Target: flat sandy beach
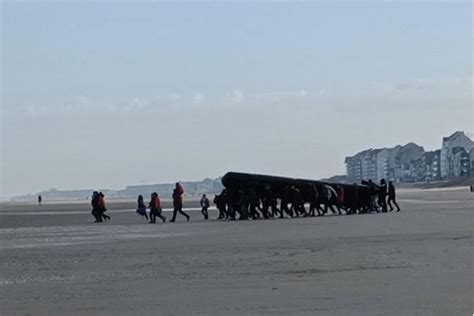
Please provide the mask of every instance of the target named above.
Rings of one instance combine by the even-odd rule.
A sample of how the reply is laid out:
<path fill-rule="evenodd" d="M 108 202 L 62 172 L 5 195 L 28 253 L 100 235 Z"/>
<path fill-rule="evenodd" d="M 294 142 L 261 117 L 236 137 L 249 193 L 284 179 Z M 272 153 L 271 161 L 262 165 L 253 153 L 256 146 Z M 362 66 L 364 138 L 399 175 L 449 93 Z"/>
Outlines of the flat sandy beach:
<path fill-rule="evenodd" d="M 60 203 L 37 205 L 3 204 L 0 211 L 0 315 L 9 315 L 304 315 L 473 315 L 473 254 L 472 235 L 474 220 L 474 195 L 466 188 L 445 190 L 399 190 L 399 199 L 403 212 L 395 213 L 316 218 L 223 222 L 215 220 L 204 221 L 196 208 L 196 201 L 184 205 L 190 209 L 191 222 L 187 223 L 180 216 L 177 223 L 149 225 L 133 211 L 135 201 L 108 203 L 112 222 L 93 224 L 88 203 Z"/>

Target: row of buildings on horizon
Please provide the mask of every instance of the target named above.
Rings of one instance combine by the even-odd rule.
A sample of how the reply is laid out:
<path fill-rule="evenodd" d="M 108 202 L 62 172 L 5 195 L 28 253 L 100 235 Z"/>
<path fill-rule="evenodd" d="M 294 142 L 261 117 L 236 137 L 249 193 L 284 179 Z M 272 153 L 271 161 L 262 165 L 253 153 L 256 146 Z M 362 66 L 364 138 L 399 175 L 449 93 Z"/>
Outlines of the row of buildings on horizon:
<path fill-rule="evenodd" d="M 464 132 L 458 131 L 449 136 L 443 138 L 441 149 L 433 151 L 425 151 L 423 147 L 414 143 L 409 143 L 403 146 L 399 145 L 392 148 L 367 149 L 345 159 L 347 171 L 347 176 L 336 176 L 322 181 L 349 183 L 358 183 L 362 180 L 371 179 L 379 182 L 382 178 L 398 182 L 431 182 L 454 179 L 461 177 L 474 177 L 474 143 Z M 146 195 L 158 191 L 163 198 L 170 198 L 176 183 L 163 183 L 161 184 L 135 185 L 127 186 L 123 189 L 118 190 L 100 189 L 108 198 L 127 199 L 135 198 L 140 194 Z M 11 201 L 22 202 L 35 202 L 39 193 L 46 200 L 50 201 L 59 200 L 82 200 L 89 199 L 94 189 L 74 190 L 63 190 L 51 189 L 46 191 L 14 197 Z M 223 188 L 220 177 L 215 179 L 205 179 L 201 181 L 191 181 L 181 182 L 188 198 L 198 198 L 203 194 L 218 194 Z"/>
<path fill-rule="evenodd" d="M 358 183 L 365 179 L 371 179 L 379 182 L 382 178 L 397 182 L 428 182 L 449 180 L 461 177 L 474 177 L 474 143 L 463 131 L 458 131 L 447 137 L 443 137 L 441 148 L 433 151 L 425 151 L 423 147 L 412 142 L 405 145 L 400 145 L 390 148 L 367 149 L 345 159 L 347 175 L 347 182 L 354 182 Z"/>
<path fill-rule="evenodd" d="M 143 195 L 147 198 L 152 192 L 158 192 L 163 199 L 171 199 L 172 193 L 176 183 L 162 183 L 160 184 L 155 184 L 133 185 L 127 186 L 123 189 L 118 190 L 104 189 L 99 189 L 99 191 L 103 192 L 107 198 L 118 199 L 135 199 L 139 195 Z M 51 189 L 33 194 L 29 194 L 12 198 L 11 201 L 18 202 L 35 202 L 40 194 L 45 201 L 81 200 L 88 200 L 95 189 L 72 190 L 65 190 Z M 221 178 L 211 179 L 208 178 L 201 181 L 186 181 L 180 182 L 184 189 L 188 198 L 200 198 L 204 194 L 218 194 L 223 188 Z"/>

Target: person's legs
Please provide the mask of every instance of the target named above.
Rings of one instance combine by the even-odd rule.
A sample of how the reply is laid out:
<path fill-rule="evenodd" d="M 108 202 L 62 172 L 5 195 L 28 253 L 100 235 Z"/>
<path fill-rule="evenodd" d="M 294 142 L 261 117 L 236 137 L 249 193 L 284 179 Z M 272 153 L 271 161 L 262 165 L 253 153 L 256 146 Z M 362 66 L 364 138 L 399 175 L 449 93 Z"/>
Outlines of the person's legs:
<path fill-rule="evenodd" d="M 272 217 L 276 217 L 279 216 L 280 212 L 278 208 L 277 209 L 276 201 L 273 205 L 272 203 L 271 210 L 272 208 Z"/>
<path fill-rule="evenodd" d="M 177 206 L 176 208 L 175 206 L 173 210 L 173 215 L 171 220 L 169 221 L 171 222 L 175 222 L 178 210 Z"/>
<path fill-rule="evenodd" d="M 318 216 L 323 216 L 324 214 L 324 210 L 321 206 L 320 202 L 317 202 L 316 205 L 316 210 L 318 214 Z"/>
<path fill-rule="evenodd" d="M 357 202 L 354 202 L 352 206 L 351 207 L 351 213 L 353 214 L 357 214 L 358 208 Z"/>
<path fill-rule="evenodd" d="M 267 205 L 266 208 L 261 209 L 262 214 L 263 218 L 267 219 L 271 217 L 271 215 L 268 210 L 269 210 L 270 206 L 271 205 Z M 253 204 L 254 209 L 255 207 L 255 211 L 260 217 L 260 213 L 259 215 L 257 208 L 257 205 Z"/>
<path fill-rule="evenodd" d="M 95 223 L 100 222 L 103 220 L 101 219 L 103 218 L 99 217 L 98 211 L 95 209 L 93 209 L 91 213 L 93 216 L 95 220 Z"/>
<path fill-rule="evenodd" d="M 333 206 L 329 201 L 328 204 L 328 205 L 332 213 L 335 214 L 337 213 Z"/>
<path fill-rule="evenodd" d="M 291 217 L 293 217 L 293 214 L 290 208 L 288 208 L 288 203 L 282 202 L 281 205 L 281 210 L 283 215 L 283 211 L 288 215 Z"/>
<path fill-rule="evenodd" d="M 230 220 L 235 220 L 236 214 L 236 209 L 238 206 L 238 205 L 234 203 L 230 205 L 229 206 L 227 214 L 228 212 L 228 218 L 230 218 Z"/>
<path fill-rule="evenodd" d="M 279 217 L 281 218 L 285 218 L 283 205 L 282 204 L 280 200 L 280 208 L 278 209 L 277 205 L 278 205 L 277 203 L 279 202 L 275 201 L 276 205 L 275 203 L 275 207 L 279 212 Z"/>
<path fill-rule="evenodd" d="M 110 220 L 111 217 L 105 214 L 105 210 L 102 211 L 102 216 L 104 220 Z"/>
<path fill-rule="evenodd" d="M 391 203 L 392 199 L 393 198 L 389 197 L 387 203 L 388 203 L 388 207 L 391 208 L 389 210 L 390 212 L 393 211 L 393 207 Z"/>
<path fill-rule="evenodd" d="M 187 218 L 187 222 L 188 221 L 190 220 L 190 216 L 183 211 L 181 206 L 180 208 L 179 206 L 178 212 Z"/>
<path fill-rule="evenodd" d="M 309 216 L 308 215 L 308 214 L 305 207 L 304 202 L 301 202 L 300 206 L 299 204 L 299 208 L 300 214 L 301 214 L 305 217 Z"/>
<path fill-rule="evenodd" d="M 291 206 L 290 210 L 295 217 L 299 217 L 298 209 L 296 204 L 294 203 L 292 203 Z"/>
<path fill-rule="evenodd" d="M 220 206 L 218 207 L 219 213 L 218 219 L 221 219 L 226 218 L 225 206 Z"/>
<path fill-rule="evenodd" d="M 371 212 L 378 212 L 378 209 L 376 203 L 376 197 L 377 196 L 374 195 L 370 196 L 369 205 L 370 211 Z"/>
<path fill-rule="evenodd" d="M 397 203 L 395 198 L 393 198 L 393 202 L 394 204 L 397 208 L 397 212 L 399 212 L 401 210 L 398 204 L 399 203 Z"/>
<path fill-rule="evenodd" d="M 257 219 L 256 209 L 252 204 L 250 207 L 249 214 L 250 218 L 255 219 L 253 220 Z M 265 204 L 263 207 L 263 209 L 268 208 L 268 205 Z"/>
<path fill-rule="evenodd" d="M 163 223 L 167 222 L 166 221 L 166 217 L 163 216 L 162 213 L 158 213 L 157 216 L 158 217 L 162 220 Z M 155 220 L 156 222 L 156 217 Z"/>
<path fill-rule="evenodd" d="M 381 204 L 382 210 L 382 212 L 387 212 L 387 204 L 385 196 L 382 200 L 382 206 Z"/>
<path fill-rule="evenodd" d="M 275 206 L 277 205 L 272 204 L 271 207 L 272 213 L 272 217 L 276 217 L 279 216 L 279 211 L 277 207 Z"/>
<path fill-rule="evenodd" d="M 97 212 L 98 220 L 99 222 L 103 222 L 103 217 L 104 219 L 103 215 L 104 215 L 102 210 L 100 209 L 98 209 Z"/>
<path fill-rule="evenodd" d="M 206 206 L 203 210 L 204 214 L 203 212 L 204 218 L 206 220 L 208 220 L 208 209 Z"/>

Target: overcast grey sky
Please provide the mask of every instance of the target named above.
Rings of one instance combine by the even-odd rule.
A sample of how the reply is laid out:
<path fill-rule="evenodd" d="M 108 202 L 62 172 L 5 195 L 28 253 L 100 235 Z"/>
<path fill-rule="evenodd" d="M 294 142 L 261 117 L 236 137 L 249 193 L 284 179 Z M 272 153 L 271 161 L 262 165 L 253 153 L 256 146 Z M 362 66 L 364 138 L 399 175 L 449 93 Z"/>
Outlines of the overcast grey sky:
<path fill-rule="evenodd" d="M 318 178 L 344 173 L 344 157 L 366 148 L 396 145 L 414 141 L 428 149 L 440 148 L 441 138 L 457 130 L 473 130 L 472 83 L 472 8 L 470 2 L 370 2 L 240 3 L 90 2 L 22 2 L 2 1 L 2 133 L 1 194 L 2 198 L 52 188 L 119 188 L 129 184 L 154 183 L 217 177 L 229 170 Z"/>

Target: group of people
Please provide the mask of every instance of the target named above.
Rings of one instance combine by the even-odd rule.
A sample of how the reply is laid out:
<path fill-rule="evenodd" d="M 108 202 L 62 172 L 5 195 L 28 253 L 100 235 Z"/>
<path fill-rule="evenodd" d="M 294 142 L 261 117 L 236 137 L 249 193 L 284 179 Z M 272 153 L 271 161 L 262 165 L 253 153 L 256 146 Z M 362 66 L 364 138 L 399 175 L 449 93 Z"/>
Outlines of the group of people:
<path fill-rule="evenodd" d="M 150 224 L 155 223 L 157 217 L 161 219 L 163 223 L 166 222 L 166 218 L 163 214 L 161 204 L 161 200 L 157 192 L 151 194 L 150 200 L 148 205 L 149 211 L 149 218 L 147 212 L 147 208 L 144 202 L 143 196 L 141 195 L 138 196 L 137 204 L 137 208 L 136 212 L 140 215 L 145 217 L 149 222 Z M 190 216 L 183 211 L 183 200 L 184 190 L 180 183 L 176 183 L 175 188 L 172 195 L 173 203 L 173 214 L 172 218 L 169 222 L 175 222 L 178 213 L 184 216 L 188 222 L 190 220 Z"/>
<path fill-rule="evenodd" d="M 218 211 L 218 219 L 240 220 L 294 217 L 325 216 L 330 210 L 332 214 L 342 215 L 344 210 L 346 215 L 369 213 L 392 212 L 395 206 L 398 213 L 400 208 L 396 201 L 396 194 L 395 187 L 392 181 L 387 182 L 383 178 L 378 185 L 371 180 L 363 181 L 361 186 L 356 184 L 350 185 L 326 184 L 322 183 L 316 184 L 306 184 L 277 186 L 266 183 L 248 183 L 223 189 L 221 193 L 215 196 L 214 201 Z M 152 192 L 147 208 L 142 195 L 138 195 L 136 212 L 140 215 L 145 217 L 149 223 L 156 223 L 157 216 L 164 224 L 166 220 L 158 193 Z M 110 220 L 110 216 L 104 214 L 107 210 L 105 206 L 104 195 L 100 192 L 95 191 L 92 196 L 92 213 L 97 223 L 106 220 Z M 173 215 L 170 222 L 175 222 L 178 213 L 182 215 L 189 221 L 191 217 L 183 211 L 183 200 L 184 190 L 180 183 L 176 183 L 172 196 L 173 202 Z M 211 204 L 205 193 L 200 200 L 201 212 L 205 220 L 209 219 L 208 210 Z"/>
<path fill-rule="evenodd" d="M 355 184 L 351 185 L 314 184 L 296 185 L 289 185 L 273 187 L 269 184 L 255 184 L 247 183 L 243 185 L 226 188 L 220 194 L 215 196 L 214 202 L 219 212 L 218 219 L 226 219 L 235 220 L 238 214 L 238 219 L 265 219 L 277 217 L 281 218 L 288 217 L 323 216 L 330 210 L 333 214 L 343 215 L 342 210 L 347 215 L 377 212 L 386 212 L 393 211 L 395 205 L 397 212 L 401 210 L 396 201 L 395 187 L 391 181 L 387 184 L 383 178 L 378 185 L 371 181 L 363 181 L 363 186 Z"/>
<path fill-rule="evenodd" d="M 105 205 L 105 197 L 103 193 L 102 192 L 94 191 L 91 199 L 92 211 L 91 213 L 95 220 L 95 223 L 106 221 L 110 221 L 112 218 L 104 213 L 108 210 L 107 209 Z"/>

